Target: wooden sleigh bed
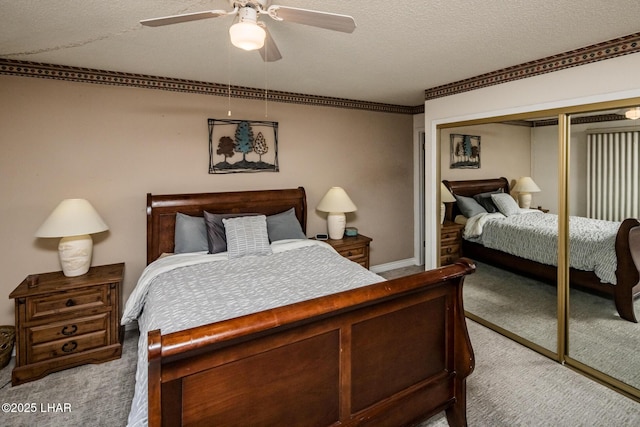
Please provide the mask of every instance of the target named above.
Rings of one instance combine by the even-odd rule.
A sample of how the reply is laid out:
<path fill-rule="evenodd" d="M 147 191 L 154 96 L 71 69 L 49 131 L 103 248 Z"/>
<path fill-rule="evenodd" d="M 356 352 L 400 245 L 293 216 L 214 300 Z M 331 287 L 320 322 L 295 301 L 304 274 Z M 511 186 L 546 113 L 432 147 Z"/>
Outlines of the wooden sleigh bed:
<path fill-rule="evenodd" d="M 634 257 L 640 261 L 640 248 L 637 242 L 632 245 L 630 237 L 632 230 L 638 231 L 640 223 L 636 218 L 630 218 L 622 221 L 616 237 L 615 247 L 617 263 L 617 268 L 615 273 L 617 284 L 604 283 L 592 272 L 570 268 L 570 286 L 580 287 L 594 292 L 612 297 L 620 317 L 632 322 L 637 322 L 633 307 L 634 298 L 640 294 L 640 276 L 639 269 L 634 262 Z M 468 241 L 463 239 L 462 246 L 463 255 L 472 259 L 494 265 L 535 278 L 548 282 L 557 283 L 557 267 L 525 259 L 497 250 L 485 247 L 480 244 Z M 509 182 L 505 177 L 493 179 L 453 181 L 442 180 L 446 187 L 455 195 L 471 197 L 478 194 L 499 190 L 509 194 Z M 447 209 L 447 219 L 453 221 L 460 211 L 454 202 L 451 209 Z"/>
<path fill-rule="evenodd" d="M 462 299 L 463 277 L 476 269 L 469 260 L 462 259 L 455 265 L 358 288 L 211 324 L 163 335 L 159 329 L 148 333 L 148 392 L 149 426 L 200 425 L 231 426 L 266 425 L 343 426 L 355 425 L 390 426 L 413 425 L 444 410 L 451 426 L 466 426 L 466 378 L 474 369 L 474 358 L 466 327 Z M 249 212 L 272 215 L 293 207 L 304 231 L 306 224 L 306 204 L 304 188 L 280 190 L 179 195 L 147 196 L 147 257 L 149 264 L 163 253 L 173 252 L 176 212 L 200 217 L 204 212 Z"/>

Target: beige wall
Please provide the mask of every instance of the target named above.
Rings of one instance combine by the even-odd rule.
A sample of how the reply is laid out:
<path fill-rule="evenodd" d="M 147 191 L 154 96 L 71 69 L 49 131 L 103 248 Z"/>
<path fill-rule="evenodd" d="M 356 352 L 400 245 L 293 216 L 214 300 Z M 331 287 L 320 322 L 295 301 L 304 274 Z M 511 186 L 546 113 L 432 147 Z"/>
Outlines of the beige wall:
<path fill-rule="evenodd" d="M 531 171 L 531 133 L 529 127 L 492 123 L 491 124 L 477 125 L 445 129 L 441 130 L 440 150 L 441 154 L 441 178 L 451 180 L 464 180 L 506 177 L 510 182 L 522 176 L 529 176 Z M 480 169 L 450 169 L 450 134 L 463 134 L 480 136 Z"/>
<path fill-rule="evenodd" d="M 18 77 L 0 76 L 0 147 L 0 192 L 2 196 L 0 230 L 3 242 L 0 259 L 1 282 L 0 323 L 13 324 L 13 303 L 7 296 L 28 274 L 59 270 L 56 239 L 36 239 L 32 235 L 54 207 L 64 198 L 86 198 L 92 203 L 110 227 L 109 231 L 94 236 L 94 265 L 126 261 L 125 298 L 131 292 L 145 264 L 145 193 L 207 192 L 298 187 L 306 187 L 309 210 L 307 235 L 326 230 L 325 215 L 315 211 L 316 204 L 330 186 L 343 186 L 358 207 L 358 211 L 347 216 L 348 223 L 372 238 L 371 264 L 376 265 L 413 258 L 413 117 L 404 115 L 288 104 L 269 103 L 267 120 L 279 122 L 279 173 L 208 175 L 208 147 L 207 118 L 227 118 L 227 98 L 164 91 Z M 265 102 L 231 99 L 232 118 L 264 120 Z"/>

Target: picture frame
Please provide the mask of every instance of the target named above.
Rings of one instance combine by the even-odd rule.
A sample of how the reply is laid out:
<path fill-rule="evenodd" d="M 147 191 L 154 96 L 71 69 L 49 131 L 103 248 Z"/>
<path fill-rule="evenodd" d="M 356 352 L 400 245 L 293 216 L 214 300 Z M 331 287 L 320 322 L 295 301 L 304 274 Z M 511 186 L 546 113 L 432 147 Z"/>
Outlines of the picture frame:
<path fill-rule="evenodd" d="M 279 172 L 278 157 L 278 122 L 266 121 L 258 121 L 234 119 L 208 119 L 209 139 L 209 174 L 221 174 L 251 172 Z"/>
<path fill-rule="evenodd" d="M 452 134 L 450 136 L 450 169 L 480 169 L 481 151 L 481 137 L 476 135 Z"/>

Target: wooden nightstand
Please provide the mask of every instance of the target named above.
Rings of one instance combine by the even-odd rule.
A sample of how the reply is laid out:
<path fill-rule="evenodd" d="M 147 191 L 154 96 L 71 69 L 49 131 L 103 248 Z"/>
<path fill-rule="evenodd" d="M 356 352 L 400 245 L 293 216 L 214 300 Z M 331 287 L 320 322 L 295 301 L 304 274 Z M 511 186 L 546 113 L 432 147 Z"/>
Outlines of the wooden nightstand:
<path fill-rule="evenodd" d="M 124 330 L 120 325 L 121 309 L 121 287 L 125 265 L 121 263 L 91 268 L 86 274 L 76 277 L 65 277 L 61 271 L 28 276 L 8 297 L 15 299 L 16 339 L 16 364 L 12 374 L 12 386 L 41 378 L 53 372 L 88 363 L 99 363 L 120 358 L 122 350 L 122 341 Z"/>
<path fill-rule="evenodd" d="M 440 249 L 440 262 L 441 266 L 447 265 L 453 263 L 462 256 L 461 249 L 463 225 L 448 221 L 445 221 L 441 226 Z"/>
<path fill-rule="evenodd" d="M 344 237 L 338 240 L 330 239 L 324 241 L 329 244 L 341 255 L 361 265 L 369 270 L 369 246 L 372 239 L 366 236 L 360 234 L 353 237 Z"/>

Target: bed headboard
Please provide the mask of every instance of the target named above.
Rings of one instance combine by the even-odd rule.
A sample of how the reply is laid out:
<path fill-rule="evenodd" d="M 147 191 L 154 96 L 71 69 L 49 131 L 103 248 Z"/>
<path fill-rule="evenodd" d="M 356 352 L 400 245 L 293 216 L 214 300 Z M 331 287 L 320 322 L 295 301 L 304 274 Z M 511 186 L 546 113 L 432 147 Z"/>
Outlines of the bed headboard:
<path fill-rule="evenodd" d="M 474 195 L 486 192 L 489 192 L 501 189 L 508 194 L 510 191 L 509 182 L 504 176 L 499 178 L 474 180 L 467 180 L 455 181 L 443 180 L 444 185 L 449 189 L 452 194 L 457 195 L 471 197 Z M 460 211 L 455 203 L 453 204 L 453 209 L 447 209 L 447 214 L 446 219 L 452 221 L 460 212 Z"/>
<path fill-rule="evenodd" d="M 175 224 L 177 212 L 193 216 L 203 216 L 204 211 L 215 213 L 255 213 L 267 215 L 271 215 L 285 211 L 293 207 L 304 232 L 306 233 L 307 212 L 305 191 L 303 187 L 294 189 L 207 193 L 164 195 L 157 195 L 147 194 L 147 265 L 164 253 L 170 253 L 174 251 Z"/>

